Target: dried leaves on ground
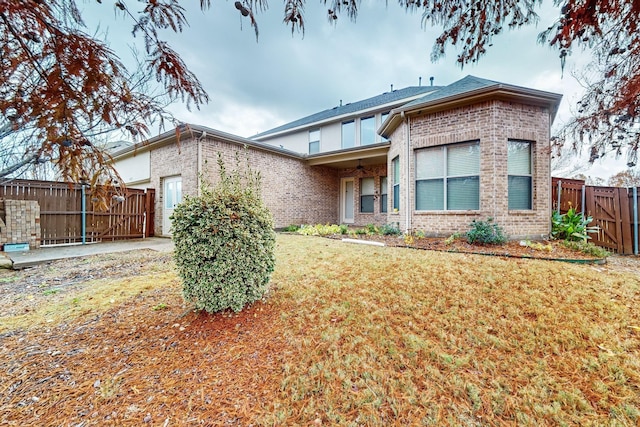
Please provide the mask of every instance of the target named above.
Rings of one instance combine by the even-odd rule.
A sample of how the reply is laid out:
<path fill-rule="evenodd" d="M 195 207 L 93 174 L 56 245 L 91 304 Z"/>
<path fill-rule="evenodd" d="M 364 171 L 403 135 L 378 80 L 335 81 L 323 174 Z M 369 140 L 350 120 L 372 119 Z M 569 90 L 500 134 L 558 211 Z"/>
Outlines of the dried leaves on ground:
<path fill-rule="evenodd" d="M 183 304 L 172 263 L 164 254 L 134 252 L 55 262 L 39 269 L 0 273 L 1 290 L 21 289 L 33 306 L 14 298 L 26 313 L 4 311 L 0 318 L 0 425 L 95 425 L 526 425 L 636 425 L 640 420 L 640 272 L 637 258 L 613 258 L 605 265 L 579 265 L 527 259 L 513 259 L 347 244 L 333 240 L 299 236 L 278 236 L 277 265 L 268 297 L 238 314 L 199 315 Z M 51 287 L 38 285 L 59 278 L 59 292 L 44 294 Z"/>

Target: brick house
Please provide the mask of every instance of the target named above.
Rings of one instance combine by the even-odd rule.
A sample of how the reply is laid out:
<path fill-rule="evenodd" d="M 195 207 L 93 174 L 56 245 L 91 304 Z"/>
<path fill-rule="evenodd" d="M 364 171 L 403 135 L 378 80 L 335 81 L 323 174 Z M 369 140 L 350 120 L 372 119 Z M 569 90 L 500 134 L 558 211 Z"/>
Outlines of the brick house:
<path fill-rule="evenodd" d="M 178 135 L 175 131 L 166 132 L 140 145 L 114 152 L 115 165 L 128 186 L 157 188 L 156 231 L 157 235 L 169 235 L 168 217 L 183 194 L 197 194 L 199 173 L 215 182 L 217 172 L 216 155 L 221 154 L 227 166 L 234 164 L 235 154 L 245 147 L 252 167 L 262 173 L 264 203 L 273 211 L 277 228 L 291 224 L 342 223 L 357 225 L 396 223 L 404 230 L 421 230 L 430 235 L 448 235 L 457 231 L 466 231 L 471 220 L 493 217 L 512 238 L 539 238 L 549 234 L 551 207 L 550 182 L 550 127 L 561 99 L 560 95 L 468 76 L 448 86 L 412 87 L 385 93 L 369 99 L 329 109 L 278 127 L 248 139 L 198 125 L 186 125 Z"/>

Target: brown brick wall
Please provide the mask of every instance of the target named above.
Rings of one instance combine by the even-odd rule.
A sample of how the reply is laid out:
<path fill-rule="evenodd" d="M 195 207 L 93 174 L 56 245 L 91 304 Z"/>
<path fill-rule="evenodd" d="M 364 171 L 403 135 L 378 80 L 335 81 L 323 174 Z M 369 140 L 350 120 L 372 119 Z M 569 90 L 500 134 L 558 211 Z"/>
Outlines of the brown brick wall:
<path fill-rule="evenodd" d="M 402 174 L 409 168 L 410 178 L 409 188 L 411 196 L 412 229 L 435 235 L 447 235 L 468 230 L 469 223 L 474 219 L 485 219 L 491 216 L 513 238 L 540 238 L 548 235 L 550 228 L 550 185 L 549 134 L 550 120 L 549 111 L 545 108 L 495 100 L 410 118 L 410 158 L 407 163 L 405 151 L 404 126 L 400 126 L 392 136 L 392 145 L 389 155 L 389 169 L 393 158 L 400 153 Z M 475 140 L 480 140 L 480 210 L 460 212 L 414 212 L 413 198 L 415 193 L 414 150 L 421 148 Z M 507 143 L 509 139 L 533 141 L 533 209 L 529 211 L 509 211 L 507 193 Z M 403 178 L 401 182 L 401 212 L 405 207 L 404 194 L 406 182 Z M 404 228 L 404 216 L 402 212 L 399 216 L 389 215 L 390 222 L 395 216 Z"/>
<path fill-rule="evenodd" d="M 37 201 L 25 200 L 0 200 L 4 205 L 5 218 L 3 222 L 0 218 L 0 244 L 11 243 L 28 243 L 31 249 L 36 249 L 40 247 L 41 241 L 40 207 Z"/>
<path fill-rule="evenodd" d="M 408 211 L 412 230 L 421 230 L 428 234 L 445 236 L 457 232 L 467 231 L 471 220 L 492 217 L 513 238 L 539 238 L 548 235 L 550 228 L 550 171 L 549 142 L 550 114 L 546 108 L 504 101 L 493 100 L 410 118 L 410 138 L 409 157 L 406 152 L 407 127 L 403 123 L 394 131 L 386 165 L 367 166 L 366 171 L 355 173 L 353 169 L 341 170 L 307 165 L 304 160 L 254 147 L 249 148 L 248 155 L 251 166 L 262 174 L 263 196 L 267 207 L 272 211 L 277 228 L 293 224 L 338 223 L 340 219 L 340 204 L 341 178 L 354 176 L 354 225 L 394 223 L 404 230 Z M 421 148 L 468 141 L 480 141 L 480 207 L 479 211 L 429 212 L 414 212 L 415 181 L 414 168 L 414 151 Z M 151 153 L 151 186 L 157 189 L 156 216 L 156 233 L 162 235 L 163 178 L 178 175 L 182 177 L 183 195 L 195 195 L 198 191 L 198 174 L 201 170 L 213 183 L 217 178 L 217 153 L 221 153 L 227 168 L 234 166 L 236 153 L 243 152 L 243 145 L 209 136 L 204 141 L 183 140 L 178 148 L 175 144 L 156 148 Z M 510 139 L 533 141 L 533 209 L 526 211 L 508 211 L 507 144 Z M 380 213 L 379 199 L 374 202 L 374 214 L 360 214 L 360 177 L 374 176 L 376 193 L 380 194 L 380 177 L 388 175 L 388 214 Z M 396 156 L 400 156 L 400 212 L 392 211 L 392 161 Z M 410 197 L 405 200 L 407 187 Z"/>
<path fill-rule="evenodd" d="M 275 226 L 279 228 L 292 224 L 338 223 L 338 211 L 339 179 L 334 170 L 325 167 L 309 166 L 302 160 L 255 148 L 249 148 L 248 153 L 249 163 L 253 169 L 261 173 L 263 200 L 274 216 Z M 218 153 L 221 153 L 226 169 L 232 169 L 236 163 L 236 152 L 243 159 L 245 155 L 243 145 L 208 137 L 202 141 L 192 139 L 181 141 L 180 148 L 173 144 L 154 149 L 151 153 L 151 186 L 157 189 L 155 231 L 158 235 L 162 235 L 163 195 L 163 178 L 180 175 L 182 179 L 183 195 L 198 195 L 198 174 L 200 170 L 213 185 L 218 180 Z M 202 165 L 198 169 L 199 157 Z"/>
<path fill-rule="evenodd" d="M 367 165 L 361 172 L 352 168 L 344 169 L 337 171 L 339 179 L 346 178 L 354 178 L 354 226 L 364 226 L 370 224 L 382 225 L 386 223 L 387 219 L 387 213 L 382 213 L 380 204 L 381 184 L 381 178 L 387 175 L 387 164 L 382 164 L 378 165 Z M 361 189 L 361 178 L 374 177 L 374 213 L 361 213 L 360 201 Z M 336 197 L 341 193 L 337 192 Z"/>

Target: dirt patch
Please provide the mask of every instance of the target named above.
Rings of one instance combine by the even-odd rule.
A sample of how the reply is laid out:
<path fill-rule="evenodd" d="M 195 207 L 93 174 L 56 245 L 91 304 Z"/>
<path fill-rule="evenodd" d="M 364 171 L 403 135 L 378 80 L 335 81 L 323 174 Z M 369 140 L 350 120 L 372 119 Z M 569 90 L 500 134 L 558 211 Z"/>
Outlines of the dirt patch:
<path fill-rule="evenodd" d="M 0 269 L 0 317 L 13 316 L 34 311 L 44 303 L 49 304 L 67 297 L 71 293 L 85 289 L 96 281 L 106 279 L 116 279 L 133 276 L 165 272 L 173 269 L 172 255 L 151 250 L 137 250 L 127 252 L 65 259 L 52 262 L 17 271 Z"/>

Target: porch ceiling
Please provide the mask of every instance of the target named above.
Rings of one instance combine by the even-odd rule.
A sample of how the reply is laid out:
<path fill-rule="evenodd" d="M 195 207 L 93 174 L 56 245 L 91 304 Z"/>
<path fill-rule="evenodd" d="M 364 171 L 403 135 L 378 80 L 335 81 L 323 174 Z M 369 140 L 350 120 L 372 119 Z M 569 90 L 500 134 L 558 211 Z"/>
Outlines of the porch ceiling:
<path fill-rule="evenodd" d="M 309 155 L 307 161 L 309 165 L 316 166 L 320 165 L 337 169 L 354 168 L 359 164 L 363 166 L 381 164 L 387 164 L 387 155 L 390 145 L 389 141 L 384 143 L 363 147 L 359 147 Z"/>

